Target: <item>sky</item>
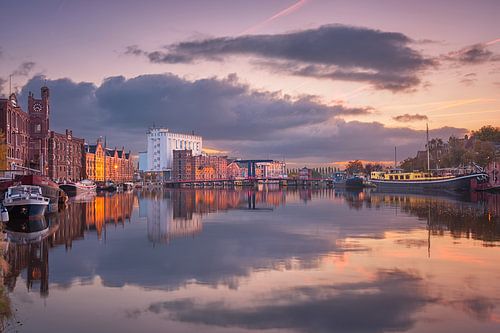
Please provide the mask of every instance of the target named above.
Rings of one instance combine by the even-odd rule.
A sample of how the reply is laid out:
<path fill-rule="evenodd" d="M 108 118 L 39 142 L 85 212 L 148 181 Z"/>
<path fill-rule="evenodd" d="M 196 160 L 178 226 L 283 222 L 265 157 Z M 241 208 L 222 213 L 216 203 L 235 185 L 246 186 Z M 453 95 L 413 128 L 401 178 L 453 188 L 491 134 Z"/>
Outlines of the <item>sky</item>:
<path fill-rule="evenodd" d="M 0 97 L 16 91 L 25 109 L 28 91 L 38 94 L 45 83 L 51 90 L 51 127 L 59 132 L 70 127 L 75 135 L 92 142 L 100 136 L 106 136 L 110 146 L 124 147 L 135 152 L 146 150 L 146 130 L 155 124 L 176 131 L 203 135 L 205 147 L 235 157 L 285 159 L 289 166 L 323 165 L 356 159 L 367 161 L 393 161 L 395 145 L 400 160 L 413 155 L 425 145 L 425 127 L 429 125 L 431 137 L 461 136 L 484 125 L 500 126 L 500 0 L 375 1 L 296 0 L 254 1 L 77 1 L 73 0 L 21 1 L 0 0 L 0 12 L 4 13 L 0 22 Z"/>

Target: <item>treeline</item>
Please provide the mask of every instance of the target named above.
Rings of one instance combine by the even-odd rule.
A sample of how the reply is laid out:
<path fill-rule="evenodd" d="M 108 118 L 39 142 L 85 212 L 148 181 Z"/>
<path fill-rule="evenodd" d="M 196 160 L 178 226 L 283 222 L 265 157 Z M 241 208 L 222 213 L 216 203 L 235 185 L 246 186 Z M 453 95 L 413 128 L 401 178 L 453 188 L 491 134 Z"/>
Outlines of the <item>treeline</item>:
<path fill-rule="evenodd" d="M 435 138 L 429 141 L 429 157 L 431 169 L 450 168 L 468 166 L 474 163 L 483 167 L 494 159 L 496 151 L 495 143 L 500 143 L 500 128 L 491 126 L 483 126 L 480 130 L 472 132 L 470 137 L 466 136 L 462 139 L 451 136 L 446 143 L 440 138 Z M 427 170 L 427 152 L 425 151 L 414 157 L 408 158 L 401 162 L 400 167 L 406 171 L 419 170 Z"/>

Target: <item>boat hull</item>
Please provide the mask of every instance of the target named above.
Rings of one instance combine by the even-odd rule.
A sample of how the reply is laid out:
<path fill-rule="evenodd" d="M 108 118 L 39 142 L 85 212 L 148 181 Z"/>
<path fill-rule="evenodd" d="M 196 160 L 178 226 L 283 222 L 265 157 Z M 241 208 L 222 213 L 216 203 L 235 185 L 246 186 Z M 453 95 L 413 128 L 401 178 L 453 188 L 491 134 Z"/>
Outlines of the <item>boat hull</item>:
<path fill-rule="evenodd" d="M 390 181 L 392 180 L 382 180 L 372 179 L 371 181 L 376 187 L 378 191 L 390 191 L 406 193 L 415 193 L 438 192 L 463 192 L 471 190 L 471 184 L 472 180 L 482 181 L 485 178 L 486 174 L 471 174 L 452 178 L 437 180 L 410 181 L 402 180 Z"/>
<path fill-rule="evenodd" d="M 345 180 L 334 181 L 333 185 L 334 185 L 335 188 L 356 189 L 362 189 L 364 186 L 363 179 L 359 177 L 352 177 L 354 178 L 343 179 Z"/>
<path fill-rule="evenodd" d="M 42 204 L 36 203 L 38 204 L 28 203 L 19 203 L 14 205 L 5 205 L 6 208 L 9 214 L 9 221 L 16 220 L 24 220 L 38 217 L 43 216 L 48 205 L 48 203 Z"/>
<path fill-rule="evenodd" d="M 81 194 L 88 193 L 96 192 L 96 187 L 82 187 L 75 184 L 63 184 L 58 187 L 61 189 L 70 197 L 73 197 Z"/>

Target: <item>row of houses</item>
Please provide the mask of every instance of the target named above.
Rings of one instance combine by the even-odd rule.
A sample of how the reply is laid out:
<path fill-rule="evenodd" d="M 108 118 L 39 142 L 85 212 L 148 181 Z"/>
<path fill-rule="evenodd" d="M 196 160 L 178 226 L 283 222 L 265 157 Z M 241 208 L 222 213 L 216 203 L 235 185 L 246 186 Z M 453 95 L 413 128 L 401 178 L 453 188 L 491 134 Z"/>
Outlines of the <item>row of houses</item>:
<path fill-rule="evenodd" d="M 21 172 L 29 172 L 46 176 L 58 182 L 69 181 L 75 181 L 87 178 L 100 181 L 105 179 L 120 182 L 132 180 L 133 176 L 133 164 L 130 152 L 126 152 L 122 149 L 104 149 L 99 141 L 94 145 L 86 145 L 84 139 L 75 137 L 71 130 L 66 129 L 65 133 L 60 133 L 50 130 L 50 92 L 48 87 L 41 87 L 41 98 L 36 98 L 33 93 L 29 92 L 28 99 L 28 113 L 22 109 L 15 93 L 6 98 L 0 99 L 0 172 L 2 176 L 8 177 Z"/>
<path fill-rule="evenodd" d="M 244 162 L 232 159 L 228 159 L 226 156 L 194 155 L 192 150 L 173 150 L 172 177 L 172 181 L 195 181 L 232 179 L 237 180 L 248 178 L 248 162 Z M 285 163 L 280 161 L 265 162 L 255 163 L 255 178 L 287 178 Z"/>

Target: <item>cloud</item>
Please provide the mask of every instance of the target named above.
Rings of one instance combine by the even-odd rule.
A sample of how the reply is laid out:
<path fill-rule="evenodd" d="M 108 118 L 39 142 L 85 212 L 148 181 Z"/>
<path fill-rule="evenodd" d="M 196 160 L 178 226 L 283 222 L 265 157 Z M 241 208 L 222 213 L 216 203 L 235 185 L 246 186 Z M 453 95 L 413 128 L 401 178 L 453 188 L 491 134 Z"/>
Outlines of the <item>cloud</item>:
<path fill-rule="evenodd" d="M 275 329 L 293 330 L 303 332 L 372 332 L 405 331 L 411 328 L 415 324 L 414 313 L 438 299 L 430 296 L 423 286 L 421 278 L 413 274 L 397 270 L 388 270 L 379 272 L 373 281 L 335 285 L 291 288 L 286 290 L 276 291 L 268 295 L 255 306 L 231 306 L 221 301 L 202 303 L 198 300 L 188 298 L 150 304 L 147 312 L 155 314 L 167 314 L 168 319 L 189 323 L 223 327 L 234 327 L 258 330 Z"/>
<path fill-rule="evenodd" d="M 24 62 L 19 65 L 17 69 L 13 71 L 11 75 L 16 76 L 28 76 L 31 71 L 34 67 L 35 66 L 35 62 L 29 61 L 28 62 Z"/>
<path fill-rule="evenodd" d="M 235 37 L 225 37 L 177 43 L 166 46 L 164 50 L 148 52 L 131 45 L 124 53 L 147 56 L 152 63 L 190 63 L 199 59 L 221 61 L 229 56 L 251 56 L 266 61 L 268 66 L 279 72 L 294 75 L 335 80 L 368 82 L 378 89 L 385 89 L 393 91 L 406 91 L 414 88 L 420 84 L 419 76 L 422 71 L 436 64 L 434 60 L 426 57 L 411 47 L 413 40 L 401 33 L 390 32 L 342 25 L 326 25 L 315 29 L 272 35 L 250 35 Z"/>
<path fill-rule="evenodd" d="M 294 99 L 276 92 L 260 92 L 240 83 L 234 74 L 224 79 L 212 78 L 188 81 L 172 74 L 144 75 L 128 79 L 121 77 L 106 78 L 100 86 L 85 82 L 75 82 L 69 79 L 46 80 L 40 76 L 33 77 L 22 89 L 20 99 L 26 106 L 28 91 L 39 92 L 40 87 L 46 83 L 51 90 L 51 126 L 58 132 L 70 127 L 76 136 L 84 137 L 91 141 L 100 136 L 107 135 L 109 146 L 126 146 L 134 151 L 144 151 L 146 142 L 145 131 L 153 124 L 167 127 L 174 131 L 189 133 L 193 130 L 204 137 L 206 146 L 228 151 L 230 155 L 246 158 L 267 156 L 266 157 L 300 161 L 323 162 L 335 160 L 348 160 L 356 158 L 367 160 L 390 160 L 395 144 L 402 156 L 410 156 L 425 143 L 425 132 L 405 128 L 389 128 L 377 122 L 345 121 L 342 117 L 354 115 L 360 117 L 371 114 L 375 111 L 369 106 L 352 106 L 340 104 L 326 105 L 313 96 L 304 96 Z M 468 130 L 453 128 L 441 128 L 430 133 L 436 136 L 446 138 L 451 135 L 462 136 Z"/>
<path fill-rule="evenodd" d="M 488 49 L 489 44 L 485 43 L 479 43 L 467 46 L 457 51 L 451 52 L 441 57 L 442 60 L 452 61 L 458 63 L 462 65 L 472 65 L 483 64 L 483 63 L 500 61 L 500 55 L 494 53 Z"/>
<path fill-rule="evenodd" d="M 416 114 L 412 115 L 408 114 L 404 114 L 402 115 L 394 116 L 393 119 L 399 122 L 408 122 L 419 121 L 428 120 L 428 117 L 425 115 Z"/>
<path fill-rule="evenodd" d="M 475 73 L 470 73 L 463 75 L 462 80 L 461 78 L 460 83 L 462 83 L 468 86 L 470 86 L 474 84 L 477 80 L 477 74 Z"/>

